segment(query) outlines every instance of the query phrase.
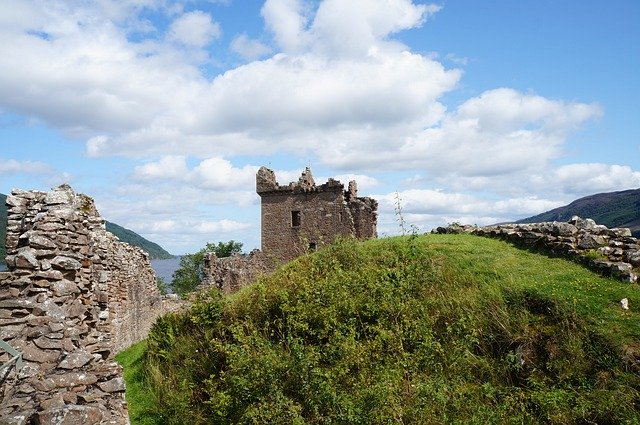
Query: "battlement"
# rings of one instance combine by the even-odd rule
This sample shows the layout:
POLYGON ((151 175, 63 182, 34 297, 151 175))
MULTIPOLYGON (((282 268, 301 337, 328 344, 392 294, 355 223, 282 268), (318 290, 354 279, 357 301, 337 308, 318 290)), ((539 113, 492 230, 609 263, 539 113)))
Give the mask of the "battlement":
POLYGON ((311 171, 308 167, 303 171, 298 181, 283 185, 278 184, 274 171, 262 166, 256 174, 256 191, 261 198, 262 250, 264 254, 284 263, 310 250, 314 250, 322 245, 331 243, 338 237, 354 237, 360 239, 368 239, 377 237, 377 201, 371 198, 357 196, 357 182, 350 181, 346 191, 343 183, 330 177, 327 182, 320 185, 316 184, 311 171))

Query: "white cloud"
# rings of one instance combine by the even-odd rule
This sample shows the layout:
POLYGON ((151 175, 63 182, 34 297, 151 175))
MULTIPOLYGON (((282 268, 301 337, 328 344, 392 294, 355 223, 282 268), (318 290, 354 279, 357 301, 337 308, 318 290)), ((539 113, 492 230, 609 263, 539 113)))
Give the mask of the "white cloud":
POLYGON ((192 11, 184 14, 173 21, 170 27, 168 35, 169 39, 190 46, 200 48, 204 47, 214 40, 221 36, 221 29, 219 24, 212 20, 211 16, 204 12, 200 11, 192 11))
POLYGON ((196 231, 200 233, 213 234, 227 234, 247 229, 253 226, 249 223, 244 223, 232 220, 219 220, 221 221, 209 222, 204 222, 200 223, 195 227, 196 231))
POLYGON ((41 162, 33 161, 18 161, 13 159, 5 160, 0 157, 0 175, 9 174, 19 173, 36 174, 46 174, 52 172, 51 168, 47 165, 41 162))
POLYGON ((257 40, 249 38, 246 34, 243 33, 235 37, 232 41, 230 47, 232 51, 238 54, 243 58, 247 60, 254 60, 266 56, 272 52, 271 48, 257 40))
POLYGON ((176 182, 188 183, 193 187, 204 189, 230 189, 239 188, 243 189, 250 188, 255 182, 255 175, 259 167, 248 165, 241 168, 235 168, 230 161, 217 157, 210 158, 203 160, 190 169, 185 156, 163 156, 157 161, 148 162, 142 165, 136 166, 131 176, 134 180, 142 182, 169 180, 176 182))
POLYGON ((137 180, 144 181, 149 181, 161 179, 177 179, 181 180, 187 178, 189 172, 187 166, 185 157, 181 156, 165 156, 156 162, 152 162, 139 166, 135 167, 132 177, 137 180))
POLYGON ((571 164, 562 166, 553 171, 549 178, 548 185, 556 185, 563 188, 568 193, 584 195, 600 192, 604 192, 640 188, 640 171, 635 171, 628 166, 615 165, 598 163, 588 163, 584 164, 571 164))
POLYGON ((305 31, 308 24, 308 9, 302 0, 267 0, 262 8, 261 13, 265 21, 266 27, 272 31, 278 44, 284 51, 293 52, 299 51, 307 42, 308 37, 305 31))
POLYGON ((236 168, 228 161, 221 158, 210 158, 203 161, 197 166, 196 166, 188 177, 191 182, 197 186, 209 189, 238 188, 245 188, 255 184, 255 175, 259 167, 247 165, 242 168, 236 168))

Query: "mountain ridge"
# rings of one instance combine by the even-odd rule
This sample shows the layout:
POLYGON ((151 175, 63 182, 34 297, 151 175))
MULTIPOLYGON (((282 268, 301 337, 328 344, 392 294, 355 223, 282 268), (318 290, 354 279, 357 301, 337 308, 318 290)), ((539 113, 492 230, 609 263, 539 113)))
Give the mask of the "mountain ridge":
MULTIPOLYGON (((145 238, 133 231, 111 222, 106 221, 106 230, 115 235, 121 241, 139 247, 149 254, 151 259, 165 259, 175 257, 159 245, 145 238)), ((7 214, 6 199, 6 195, 0 193, 0 264, 4 264, 4 259, 6 255, 5 241, 6 241, 7 214)))
POLYGON ((618 227, 629 227, 635 237, 640 237, 640 189, 627 190, 594 194, 577 199, 566 205, 523 219, 516 221, 516 223, 529 223, 555 221, 568 221, 572 216, 577 215, 583 218, 590 218, 601 224, 611 228, 618 227))

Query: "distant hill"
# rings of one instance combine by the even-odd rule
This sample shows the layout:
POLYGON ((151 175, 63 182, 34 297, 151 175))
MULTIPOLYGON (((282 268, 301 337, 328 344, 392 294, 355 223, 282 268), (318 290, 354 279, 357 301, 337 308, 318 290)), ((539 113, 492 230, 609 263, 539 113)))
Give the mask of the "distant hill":
MULTIPOLYGON (((165 259, 174 257, 159 245, 146 239, 138 234, 130 230, 113 223, 106 221, 106 229, 117 237, 122 241, 141 248, 148 253, 152 259, 165 259)), ((6 195, 0 193, 0 264, 3 265, 6 253, 5 248, 7 220, 6 195)))
POLYGON ((640 189, 633 190, 629 190, 591 195, 574 201, 569 204, 529 218, 519 220, 518 223, 528 223, 554 221, 567 221, 574 215, 595 220, 598 224, 602 224, 608 227, 629 227, 635 237, 640 237, 640 189))
POLYGON ((152 259, 164 259, 173 258, 174 256, 168 252, 159 245, 146 239, 133 231, 120 226, 114 223, 107 221, 106 224, 106 230, 117 236, 122 241, 141 248, 148 253, 152 259))

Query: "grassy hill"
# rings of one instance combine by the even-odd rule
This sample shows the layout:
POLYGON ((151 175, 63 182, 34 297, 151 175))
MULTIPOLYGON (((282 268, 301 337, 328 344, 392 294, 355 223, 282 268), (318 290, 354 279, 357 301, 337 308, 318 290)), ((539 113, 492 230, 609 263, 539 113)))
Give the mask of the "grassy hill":
MULTIPOLYGON (((173 256, 157 244, 146 239, 134 232, 119 225, 106 221, 106 229, 117 237, 122 241, 138 247, 149 253, 151 259, 161 259, 172 258, 173 256)), ((6 255, 5 247, 7 219, 6 195, 0 193, 0 264, 4 264, 4 259, 6 255)))
POLYGON ((520 223, 530 223, 550 221, 568 221, 574 214, 584 218, 592 218, 599 224, 603 224, 609 227, 627 227, 631 229, 635 237, 640 237, 640 189, 597 194, 578 199, 568 205, 554 209, 544 213, 518 221, 520 223))
POLYGON ((640 287, 603 278, 574 263, 517 249, 502 241, 468 235, 426 235, 415 237, 387 238, 360 243, 345 241, 293 262, 263 280, 225 299, 213 291, 189 312, 164 316, 155 323, 148 340, 117 356, 124 365, 130 416, 133 424, 235 423, 244 424, 336 424, 552 423, 637 423, 640 413, 640 287), (620 299, 629 299, 630 311, 619 308, 620 299))

